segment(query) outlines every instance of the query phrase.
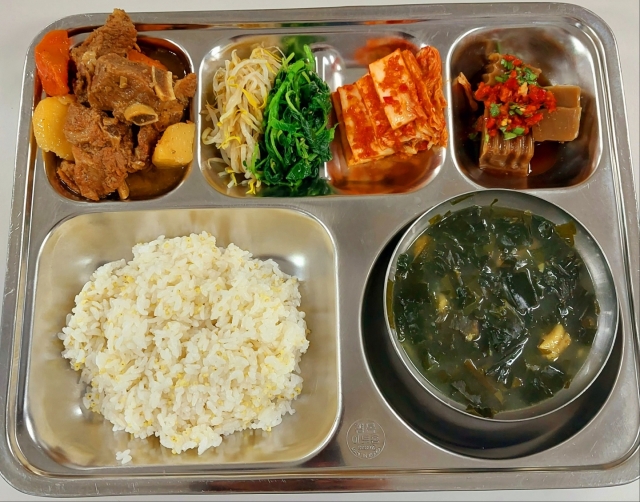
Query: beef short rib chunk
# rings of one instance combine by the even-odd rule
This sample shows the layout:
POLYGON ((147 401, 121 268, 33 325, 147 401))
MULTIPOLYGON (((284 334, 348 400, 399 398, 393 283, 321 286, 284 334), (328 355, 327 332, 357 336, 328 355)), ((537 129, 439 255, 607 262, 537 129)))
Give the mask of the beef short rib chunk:
POLYGON ((157 131, 163 131, 170 125, 180 121, 191 97, 195 94, 196 82, 196 74, 189 74, 184 79, 173 82, 171 73, 142 63, 130 61, 123 57, 113 54, 107 54, 96 61, 95 73, 88 94, 88 99, 91 106, 104 111, 111 112, 120 121, 141 126, 153 124, 157 131))
POLYGON ((123 122, 127 121, 124 114, 128 107, 135 104, 147 105, 157 114, 157 108, 160 102, 153 89, 153 82, 152 67, 143 63, 133 62, 116 54, 108 54, 97 60, 94 76, 88 94, 88 99, 91 106, 100 110, 112 112, 114 116, 123 122))
POLYGON ((115 9, 104 25, 93 31, 81 45, 71 50, 71 58, 76 68, 76 79, 73 86, 76 97, 82 103, 86 103, 88 99, 87 91, 90 85, 97 59, 107 54, 115 54, 125 57, 127 52, 135 46, 137 37, 137 32, 130 18, 123 10, 115 9))
POLYGON ((192 73, 187 75, 182 79, 177 81, 174 86, 174 90, 175 100, 162 102, 159 107, 159 114, 158 121, 154 126, 161 131, 165 130, 168 126, 181 121, 185 109, 189 102, 189 99, 193 97, 196 89, 196 75, 192 73))
POLYGON ((118 189, 123 183, 127 175, 127 160, 121 151, 112 147, 106 147, 96 151, 87 150, 74 146, 72 149, 76 162, 63 161, 58 170, 59 177, 70 189, 88 199, 97 201, 118 189))
POLYGON ((194 73, 190 73, 182 79, 177 81, 174 86, 174 93, 177 100, 186 107, 190 99, 194 97, 197 83, 196 76, 194 73))
POLYGON ((106 114, 73 102, 69 107, 64 129, 67 140, 71 143, 75 162, 63 162, 58 170, 59 177, 70 189, 91 200, 100 200, 119 188, 123 183, 129 172, 136 169, 133 159, 133 144, 131 128, 106 114))
POLYGON ((134 163, 136 168, 143 169, 151 167, 151 160, 155 146, 161 134, 153 125, 145 125, 139 129, 137 136, 137 145, 134 151, 134 163))

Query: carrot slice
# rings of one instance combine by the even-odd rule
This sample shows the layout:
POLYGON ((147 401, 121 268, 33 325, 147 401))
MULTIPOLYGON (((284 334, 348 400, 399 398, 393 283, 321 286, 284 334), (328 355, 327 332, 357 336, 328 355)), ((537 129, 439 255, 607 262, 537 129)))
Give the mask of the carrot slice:
POLYGON ((152 66, 154 66, 160 69, 167 70, 166 66, 160 62, 147 56, 141 52, 134 49, 128 50, 127 56, 130 61, 139 62, 152 66))
POLYGON ((69 94, 68 77, 68 65, 70 58, 69 50, 70 46, 70 40, 67 34, 66 30, 54 30, 47 33, 35 48, 35 60, 38 75, 41 81, 46 94, 50 96, 59 96, 69 94))

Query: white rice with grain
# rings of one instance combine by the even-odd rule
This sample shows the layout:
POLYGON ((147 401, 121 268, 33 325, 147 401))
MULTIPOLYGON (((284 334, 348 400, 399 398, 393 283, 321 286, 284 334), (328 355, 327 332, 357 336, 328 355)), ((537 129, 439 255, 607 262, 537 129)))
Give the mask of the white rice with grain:
POLYGON ((117 461, 123 465, 127 464, 127 463, 131 462, 132 458, 130 453, 131 453, 130 449, 126 449, 128 450, 120 451, 116 452, 116 461, 117 461))
MULTIPOLYGON (((108 263, 97 269, 75 300, 75 305, 60 336, 65 348, 63 355, 80 374, 88 389, 83 400, 88 409, 100 413, 113 424, 113 430, 124 430, 138 439, 156 435, 162 444, 177 454, 196 447, 199 454, 220 444, 224 435, 249 428, 268 430, 281 423, 284 414, 293 413, 292 402, 301 392, 302 382, 298 366, 301 356, 307 349, 305 314, 299 310, 300 298, 297 279, 283 273, 274 261, 253 259, 250 253, 230 244, 226 249, 217 247, 214 236, 203 234, 165 240, 163 236, 152 242, 136 245, 133 249, 134 260, 108 263)), ((118 452, 118 462, 130 462, 130 451, 118 452)))

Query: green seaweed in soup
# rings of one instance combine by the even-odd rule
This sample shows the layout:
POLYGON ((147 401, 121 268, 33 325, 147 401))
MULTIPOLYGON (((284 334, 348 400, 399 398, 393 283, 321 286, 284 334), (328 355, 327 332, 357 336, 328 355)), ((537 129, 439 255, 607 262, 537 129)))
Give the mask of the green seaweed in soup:
POLYGON ((466 406, 469 412, 490 418, 498 412, 524 408, 548 398, 567 387, 584 362, 596 333, 598 317, 598 305, 589 273, 573 244, 575 228, 572 223, 557 225, 529 212, 491 206, 475 206, 434 218, 430 226, 398 260, 391 300, 393 319, 398 337, 408 355, 429 381, 446 395, 466 406))

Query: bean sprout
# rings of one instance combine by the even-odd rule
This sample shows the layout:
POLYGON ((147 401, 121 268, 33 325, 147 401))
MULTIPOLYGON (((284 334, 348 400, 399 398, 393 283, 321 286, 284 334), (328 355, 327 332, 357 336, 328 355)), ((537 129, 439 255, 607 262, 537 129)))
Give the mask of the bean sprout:
POLYGON ((218 69, 213 78, 214 105, 206 103, 206 113, 213 124, 202 132, 202 140, 205 145, 214 144, 218 149, 221 156, 208 159, 208 164, 223 163, 228 166, 221 175, 229 175, 231 179, 228 186, 232 186, 244 183, 236 178, 235 174, 243 174, 249 186, 249 192, 254 193, 260 182, 256 180, 251 168, 259 159, 258 141, 263 131, 262 126, 264 108, 275 77, 280 68, 283 55, 278 48, 270 48, 256 47, 248 59, 241 59, 234 50, 231 55, 231 59, 225 62, 225 66, 218 69))

